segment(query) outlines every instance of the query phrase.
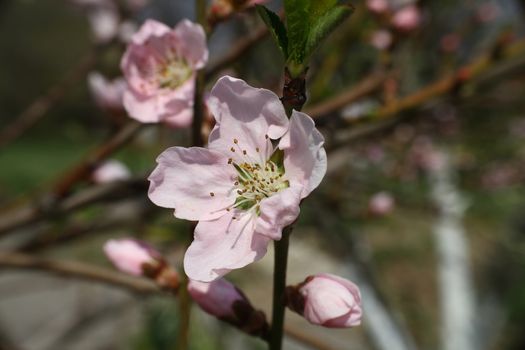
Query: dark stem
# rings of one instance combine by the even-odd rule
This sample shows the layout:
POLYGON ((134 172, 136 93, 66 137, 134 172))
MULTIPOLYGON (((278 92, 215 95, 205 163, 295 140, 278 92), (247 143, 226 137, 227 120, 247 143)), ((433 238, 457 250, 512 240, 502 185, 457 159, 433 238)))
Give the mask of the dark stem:
POLYGON ((289 243, 289 237, 292 230, 292 226, 289 226, 283 229, 281 240, 274 242, 274 248, 275 252, 274 263, 273 292, 272 323, 270 334, 269 345, 269 350, 281 350, 284 330, 285 304, 285 295, 288 251, 289 243))

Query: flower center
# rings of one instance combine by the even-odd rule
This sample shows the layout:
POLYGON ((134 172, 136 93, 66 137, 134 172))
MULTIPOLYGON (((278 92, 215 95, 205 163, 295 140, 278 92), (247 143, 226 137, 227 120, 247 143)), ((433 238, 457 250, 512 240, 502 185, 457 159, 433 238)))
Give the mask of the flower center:
POLYGON ((175 89, 179 87, 186 81, 190 78, 192 74, 192 70, 185 59, 177 55, 171 54, 159 67, 157 73, 157 77, 158 83, 160 88, 175 89))
MULTIPOLYGON (((244 160, 240 163, 234 162, 231 157, 227 163, 233 165, 238 174, 237 178, 234 183, 234 189, 238 195, 233 207, 245 210, 249 210, 253 208, 259 213, 259 205, 262 200, 271 196, 288 187, 289 187, 289 181, 284 179, 285 171, 283 161, 283 152, 280 150, 276 150, 269 159, 258 154, 254 157, 259 161, 253 159, 245 150, 240 148, 238 140, 234 139, 234 144, 230 150, 233 153, 238 152, 244 160)), ((270 140, 267 139, 267 147, 272 147, 270 140)), ((255 152, 260 153, 259 148, 256 148, 255 152)))

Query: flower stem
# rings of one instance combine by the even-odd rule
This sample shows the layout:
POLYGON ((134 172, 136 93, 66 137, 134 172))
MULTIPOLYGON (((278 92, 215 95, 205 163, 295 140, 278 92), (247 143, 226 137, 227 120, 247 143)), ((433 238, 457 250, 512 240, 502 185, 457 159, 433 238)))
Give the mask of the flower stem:
POLYGON ((289 241, 289 236, 292 230, 292 226, 289 226, 283 229, 281 240, 274 242, 275 257, 274 258, 274 270, 273 293, 272 324, 270 333, 269 346, 269 350, 282 350, 282 345, 284 324, 285 308, 285 296, 286 280, 287 264, 289 241))

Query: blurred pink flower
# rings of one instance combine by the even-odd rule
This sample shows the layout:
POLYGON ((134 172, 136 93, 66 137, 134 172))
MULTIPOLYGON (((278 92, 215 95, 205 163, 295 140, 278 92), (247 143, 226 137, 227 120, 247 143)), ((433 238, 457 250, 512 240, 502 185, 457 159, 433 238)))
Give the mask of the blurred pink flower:
POLYGON ((389 4, 387 0, 367 0, 366 3, 367 8, 372 12, 376 13, 377 14, 381 14, 387 12, 389 9, 389 4))
POLYGON ((420 25, 421 19, 421 15, 420 11, 416 5, 408 5, 397 11, 395 13, 392 18, 392 25, 399 30, 408 32, 416 29, 420 25))
POLYGON ((270 241, 280 239, 282 228, 292 223, 298 217, 300 201, 319 185, 326 171, 326 153, 323 147, 324 139, 315 127, 313 120, 306 114, 294 111, 290 122, 278 97, 269 90, 253 88, 241 80, 226 76, 218 81, 212 90, 207 105, 217 122, 210 135, 208 148, 189 148, 175 147, 167 149, 157 159, 158 165, 149 178, 150 182, 149 197, 156 205, 175 209, 175 216, 182 219, 199 221, 195 230, 195 238, 185 255, 184 264, 187 275, 192 279, 206 282, 211 281, 234 269, 240 268, 262 258, 270 241), (271 140, 281 139, 276 149, 271 140))
POLYGON ((368 208, 369 212, 374 215, 381 216, 388 214, 392 211, 395 205, 394 199, 390 193, 386 192, 380 192, 375 194, 371 197, 369 201, 368 208))
POLYGON ((109 160, 104 163, 97 168, 92 174, 92 178, 95 183, 107 183, 115 181, 120 181, 128 179, 132 176, 128 168, 122 163, 116 160, 109 160))
POLYGON ((238 303, 249 304, 249 302, 243 294, 232 284, 223 278, 221 278, 209 283, 202 282, 194 280, 190 280, 188 286, 188 291, 195 302, 206 312, 218 318, 226 318, 234 315, 234 311, 233 307, 234 303, 238 303))
POLYGON ((101 74, 98 72, 91 72, 88 76, 88 86, 98 107, 104 110, 115 111, 120 111, 124 109, 123 104, 123 94, 126 87, 126 83, 122 76, 111 81, 107 79, 101 74))
POLYGON ((498 5, 492 2, 488 1, 478 7, 476 14, 476 17, 479 22, 486 23, 494 21, 500 14, 501 11, 498 5))
POLYGON ((320 274, 308 277, 305 281, 299 288, 299 292, 304 299, 304 306, 303 315, 310 323, 332 328, 345 328, 357 326, 361 324, 362 311, 361 302, 361 297, 359 289, 355 284, 350 281, 331 274, 320 274))
POLYGON ((173 30, 159 22, 152 20, 147 20, 133 36, 121 61, 121 67, 129 87, 124 93, 124 106, 132 118, 144 123, 154 123, 163 121, 175 127, 184 127, 189 125, 192 120, 193 97, 195 85, 195 71, 204 67, 208 58, 205 33, 202 27, 188 20, 183 20, 173 30))
POLYGON ((370 42, 372 46, 379 50, 384 50, 388 49, 391 45, 393 41, 393 37, 391 33, 387 30, 377 30, 372 33, 372 34, 370 38, 370 42))
POLYGON ((106 242, 103 248, 104 251, 109 260, 121 271, 132 275, 139 276, 143 275, 146 265, 154 265, 158 264, 160 254, 144 243, 133 239, 120 239, 116 240, 110 240, 106 242))

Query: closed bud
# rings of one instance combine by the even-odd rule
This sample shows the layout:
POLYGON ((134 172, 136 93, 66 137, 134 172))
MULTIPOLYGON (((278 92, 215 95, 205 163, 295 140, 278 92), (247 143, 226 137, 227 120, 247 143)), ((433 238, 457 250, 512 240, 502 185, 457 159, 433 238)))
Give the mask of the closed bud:
POLYGON ((121 271, 135 276, 150 275, 162 265, 164 264, 161 255, 156 251, 145 243, 132 239, 121 239, 117 240, 110 240, 106 242, 103 249, 109 260, 121 271))
POLYGON ((209 283, 202 282, 194 280, 190 280, 188 286, 189 293, 193 299, 205 312, 231 324, 249 334, 259 336, 263 338, 267 336, 269 327, 263 312, 255 310, 245 295, 236 287, 225 279, 221 278, 209 283))
POLYGON ((287 301, 287 306, 292 310, 302 315, 312 324, 333 328, 346 328, 360 325, 362 313, 360 292, 357 286, 350 281, 334 275, 328 274, 319 274, 314 276, 310 276, 302 283, 296 286, 288 287, 286 291, 287 301))

